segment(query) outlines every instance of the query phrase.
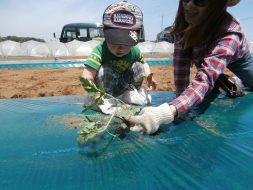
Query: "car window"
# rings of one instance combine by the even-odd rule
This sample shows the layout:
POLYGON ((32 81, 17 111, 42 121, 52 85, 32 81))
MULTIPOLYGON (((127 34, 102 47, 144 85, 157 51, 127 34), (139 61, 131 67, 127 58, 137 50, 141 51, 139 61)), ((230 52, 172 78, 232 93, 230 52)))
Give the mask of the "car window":
POLYGON ((88 32, 87 28, 80 28, 79 31, 79 38, 87 38, 88 36, 88 32))
POLYGON ((76 34, 74 29, 72 28, 66 28, 65 30, 64 28, 63 38, 76 38, 76 34))
POLYGON ((89 28, 90 36, 92 38, 96 37, 100 37, 101 36, 101 32, 100 28, 89 28))

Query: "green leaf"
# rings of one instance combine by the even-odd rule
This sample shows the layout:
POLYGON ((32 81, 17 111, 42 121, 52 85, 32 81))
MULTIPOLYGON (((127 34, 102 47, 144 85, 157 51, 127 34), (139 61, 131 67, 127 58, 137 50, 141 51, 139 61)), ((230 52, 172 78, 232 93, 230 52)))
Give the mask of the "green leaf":
POLYGON ((98 117, 93 120, 85 120, 88 121, 82 124, 83 128, 81 128, 78 132, 78 136, 77 140, 79 144, 86 144, 84 143, 91 139, 95 139, 97 136, 103 134, 106 130, 109 134, 113 135, 108 130, 109 128, 114 127, 119 124, 117 124, 112 122, 115 118, 116 119, 120 120, 120 127, 125 129, 127 124, 126 122, 126 118, 128 118, 132 115, 137 111, 139 111, 139 109, 133 109, 133 107, 126 104, 122 101, 118 99, 107 93, 102 85, 97 86, 91 81, 87 79, 80 77, 80 80, 84 89, 88 94, 91 98, 92 97, 95 101, 89 105, 84 105, 85 109, 81 112, 83 113, 95 107, 103 104, 104 103, 104 99, 108 98, 112 98, 116 101, 117 107, 123 108, 121 109, 112 115, 108 116, 102 114, 98 117), (107 120, 107 121, 103 120, 103 118, 107 120))
POLYGON ((99 105, 102 105, 104 103, 103 98, 103 96, 99 96, 101 97, 96 98, 94 103, 88 104, 90 105, 84 105, 85 109, 81 112, 84 113, 89 110, 99 105))
POLYGON ((86 106, 85 104, 83 111, 82 109, 82 113, 84 113, 89 110, 90 110, 98 105, 97 104, 96 102, 93 103, 86 106))
POLYGON ((80 80, 83 87, 88 93, 94 92, 98 92, 98 88, 96 87, 95 83, 94 83, 91 81, 87 79, 80 77, 80 80))
POLYGON ((99 89, 101 93, 105 94, 106 93, 104 87, 101 85, 99 85, 99 89))

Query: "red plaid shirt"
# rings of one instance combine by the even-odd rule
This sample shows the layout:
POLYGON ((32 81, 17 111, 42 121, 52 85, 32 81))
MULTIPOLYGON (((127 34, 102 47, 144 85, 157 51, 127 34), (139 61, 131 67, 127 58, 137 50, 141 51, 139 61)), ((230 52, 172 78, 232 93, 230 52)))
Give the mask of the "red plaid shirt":
POLYGON ((175 41, 174 48, 174 77, 176 88, 177 98, 169 103, 176 107, 179 114, 185 111, 195 105, 201 103, 207 93, 213 89, 215 81, 221 73, 223 73, 228 64, 232 64, 236 61, 243 57, 249 50, 248 44, 240 24, 236 19, 231 16, 227 23, 221 28, 218 39, 209 44, 204 44, 198 47, 189 48, 184 50, 181 45, 180 40, 180 36, 177 36, 175 41), (196 66, 197 70, 197 73, 194 79, 189 83, 190 75, 190 68, 192 64, 196 66))

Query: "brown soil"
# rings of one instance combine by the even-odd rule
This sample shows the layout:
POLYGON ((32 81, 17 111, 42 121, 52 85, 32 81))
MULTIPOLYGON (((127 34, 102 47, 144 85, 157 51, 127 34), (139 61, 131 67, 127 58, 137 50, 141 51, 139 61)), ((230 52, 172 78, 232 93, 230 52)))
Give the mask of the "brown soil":
MULTIPOLYGON (((7 98, 23 98, 34 97, 55 96, 78 95, 83 95, 86 93, 80 83, 79 78, 82 73, 83 68, 35 68, 23 68, 21 69, 0 69, 0 99, 7 98)), ((158 84, 156 91, 174 91, 175 89, 173 77, 173 66, 164 66, 159 65, 155 66, 152 66, 151 69, 158 84)), ((191 77, 193 77, 196 72, 193 68, 191 72, 191 77)), ((160 56, 153 55, 153 57, 158 57, 160 56)))

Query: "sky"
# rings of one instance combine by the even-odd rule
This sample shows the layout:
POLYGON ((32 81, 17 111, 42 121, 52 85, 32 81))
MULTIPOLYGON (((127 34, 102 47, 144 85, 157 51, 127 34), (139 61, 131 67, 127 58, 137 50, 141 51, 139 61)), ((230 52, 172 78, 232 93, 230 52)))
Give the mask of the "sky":
MULTIPOLYGON (((0 0, 0 36, 3 37, 9 36, 30 37, 40 38, 49 41, 54 40, 53 35, 54 31, 59 39, 62 26, 69 23, 88 22, 102 23, 102 15, 107 6, 117 1, 118 0, 0 0)), ((155 40, 157 34, 164 28, 173 24, 178 6, 178 0, 128 0, 128 2, 135 4, 143 11, 146 40, 155 40)), ((239 4, 233 7, 228 8, 228 11, 234 16, 241 21, 244 30, 249 41, 253 41, 253 0, 242 0, 239 4)))

